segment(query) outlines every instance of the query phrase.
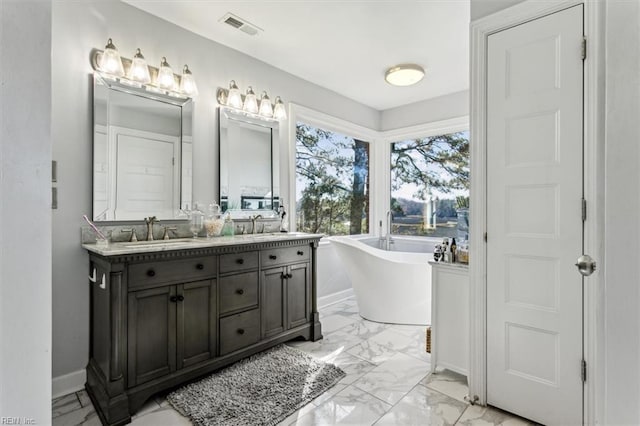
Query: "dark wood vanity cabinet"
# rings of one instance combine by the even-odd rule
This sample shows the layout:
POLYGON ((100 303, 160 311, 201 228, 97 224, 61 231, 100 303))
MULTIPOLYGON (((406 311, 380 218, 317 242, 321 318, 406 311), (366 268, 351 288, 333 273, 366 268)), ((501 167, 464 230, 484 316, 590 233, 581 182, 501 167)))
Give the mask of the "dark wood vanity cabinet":
POLYGON ((245 357, 294 338, 316 340, 322 337, 315 299, 315 251, 319 237, 299 238, 293 239, 189 249, 138 253, 98 253, 90 250, 91 301, 90 361, 87 367, 87 389, 103 423, 110 425, 127 424, 130 418, 152 394, 198 378, 245 357))

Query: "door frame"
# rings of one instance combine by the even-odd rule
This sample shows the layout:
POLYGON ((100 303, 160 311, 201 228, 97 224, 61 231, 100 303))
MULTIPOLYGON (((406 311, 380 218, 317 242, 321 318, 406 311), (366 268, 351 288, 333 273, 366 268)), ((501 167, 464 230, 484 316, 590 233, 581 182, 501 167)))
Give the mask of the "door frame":
MULTIPOLYGON (((486 127, 487 85, 486 81, 488 36, 492 34, 570 7, 582 4, 584 8, 584 33, 587 40, 587 58, 584 64, 584 143, 583 147, 584 157, 584 196, 587 201, 587 219, 584 225, 584 251, 589 254, 602 266, 604 257, 604 93, 604 1, 558 0, 551 2, 540 2, 536 0, 526 0, 511 7, 472 22, 470 28, 470 98, 470 137, 471 143, 470 182, 470 221, 473 225, 473 231, 470 236, 470 246, 473 256, 470 262, 470 322, 469 397, 482 405, 487 405, 487 330, 486 315, 487 311, 486 248, 484 237, 487 227, 487 178, 486 155, 487 150, 486 127)), ((587 378, 583 392, 584 424, 602 423, 604 398, 604 306, 603 275, 600 267, 592 276, 584 279, 583 322, 583 348, 584 358, 587 362, 587 378)), ((575 372, 579 375, 579 365, 575 372)))

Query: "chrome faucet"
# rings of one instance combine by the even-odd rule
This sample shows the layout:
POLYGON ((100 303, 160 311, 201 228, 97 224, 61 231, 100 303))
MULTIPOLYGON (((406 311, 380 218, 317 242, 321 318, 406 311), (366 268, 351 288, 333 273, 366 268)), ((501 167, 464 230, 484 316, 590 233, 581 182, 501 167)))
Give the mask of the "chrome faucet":
POLYGON ((147 236, 146 240, 148 241, 152 241, 154 240, 153 233, 153 224, 155 223, 159 223, 159 220, 155 217, 157 216, 151 216, 147 218, 143 218, 147 226, 147 236))
POLYGON ((259 214, 258 215, 252 216, 250 218, 252 222, 252 234, 256 234, 257 232, 257 220, 263 217, 259 214))
POLYGON ((390 247, 392 243, 393 245, 393 240, 391 237, 391 229, 393 216, 391 211, 387 211, 387 231, 385 239, 385 245, 384 249, 388 251, 390 250, 390 247))

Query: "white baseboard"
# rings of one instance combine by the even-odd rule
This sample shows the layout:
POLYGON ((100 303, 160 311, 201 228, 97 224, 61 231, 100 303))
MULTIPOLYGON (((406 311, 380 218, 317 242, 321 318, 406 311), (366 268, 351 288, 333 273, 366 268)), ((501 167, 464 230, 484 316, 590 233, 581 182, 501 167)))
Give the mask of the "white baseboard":
POLYGON ((343 300, 354 296, 353 288, 350 288, 345 290, 334 293, 324 296, 318 298, 317 302, 317 306, 320 308, 339 302, 343 300))
POLYGON ((68 374, 52 378, 52 398, 54 399, 83 389, 86 381, 86 371, 83 369, 68 374))

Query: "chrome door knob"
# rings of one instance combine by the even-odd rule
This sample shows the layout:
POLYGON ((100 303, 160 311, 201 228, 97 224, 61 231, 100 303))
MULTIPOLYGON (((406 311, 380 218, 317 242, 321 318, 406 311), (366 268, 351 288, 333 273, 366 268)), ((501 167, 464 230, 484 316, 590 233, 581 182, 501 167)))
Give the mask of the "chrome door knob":
POLYGON ((580 273, 584 276, 590 276, 596 269, 596 263, 590 256, 585 254, 579 257, 577 261, 576 265, 580 273))

